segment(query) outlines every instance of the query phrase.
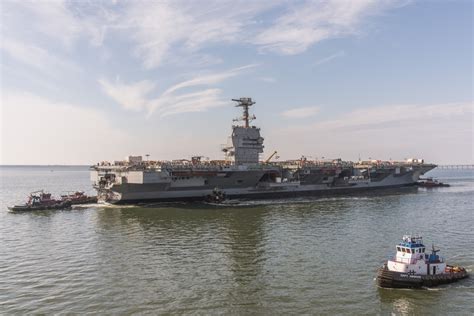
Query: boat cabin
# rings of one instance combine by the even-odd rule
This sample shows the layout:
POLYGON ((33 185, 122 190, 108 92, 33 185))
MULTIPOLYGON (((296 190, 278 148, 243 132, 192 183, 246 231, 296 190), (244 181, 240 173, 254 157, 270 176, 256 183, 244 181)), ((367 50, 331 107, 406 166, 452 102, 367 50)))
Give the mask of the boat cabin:
POLYGON ((446 267, 446 264, 442 258, 436 254, 439 250, 432 249, 432 253, 428 255, 425 252, 426 248, 422 241, 422 237, 418 236, 405 235, 402 240, 403 241, 396 246, 396 253, 395 257, 387 262, 389 270, 394 271, 425 275, 443 273, 446 267))
POLYGON ((409 263, 414 263, 418 259, 424 259, 425 255, 425 247, 422 241, 422 237, 403 236, 403 241, 396 246, 396 261, 400 262, 409 263))
POLYGON ((40 190, 41 191, 36 191, 31 193, 26 204, 31 206, 46 205, 53 204, 57 202, 54 198, 53 200, 51 193, 45 193, 44 191, 40 190))

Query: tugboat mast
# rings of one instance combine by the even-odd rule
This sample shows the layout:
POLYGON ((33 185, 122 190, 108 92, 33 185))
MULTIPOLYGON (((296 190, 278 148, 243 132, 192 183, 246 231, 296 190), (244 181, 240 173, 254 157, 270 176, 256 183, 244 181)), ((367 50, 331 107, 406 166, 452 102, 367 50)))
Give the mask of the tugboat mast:
POLYGON ((236 121, 243 120, 245 124, 244 125, 245 128, 249 128, 249 121, 255 119, 256 119, 255 115, 249 116, 249 107, 256 103, 252 101, 252 98, 242 98, 238 99, 233 99, 231 100, 239 103, 235 106, 238 107, 242 107, 243 109, 243 116, 240 118, 233 120, 236 121))

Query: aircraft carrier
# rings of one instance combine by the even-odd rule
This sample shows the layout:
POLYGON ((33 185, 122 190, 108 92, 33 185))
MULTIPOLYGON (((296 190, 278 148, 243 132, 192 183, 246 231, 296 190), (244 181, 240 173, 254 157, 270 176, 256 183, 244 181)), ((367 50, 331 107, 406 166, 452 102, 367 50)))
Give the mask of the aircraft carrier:
POLYGON ((128 156, 125 161, 102 162, 91 167, 91 179, 98 194, 99 201, 120 204, 130 203, 203 200, 219 202, 230 199, 250 199, 273 198, 319 195, 348 194, 354 192, 414 185, 423 174, 437 166, 433 164, 427 164, 421 159, 409 159, 405 161, 386 161, 376 160, 352 162, 339 159, 327 160, 311 160, 303 157, 299 159, 283 161, 272 161, 276 152, 263 162, 259 159, 264 147, 264 139, 260 134, 260 128, 249 124, 256 117, 249 114, 249 108, 256 103, 250 98, 232 99, 237 102, 236 107, 241 107, 244 115, 235 121, 244 123, 232 126, 232 133, 227 145, 222 148, 225 160, 206 160, 199 156, 186 159, 167 161, 153 161, 143 160, 141 156, 128 156))

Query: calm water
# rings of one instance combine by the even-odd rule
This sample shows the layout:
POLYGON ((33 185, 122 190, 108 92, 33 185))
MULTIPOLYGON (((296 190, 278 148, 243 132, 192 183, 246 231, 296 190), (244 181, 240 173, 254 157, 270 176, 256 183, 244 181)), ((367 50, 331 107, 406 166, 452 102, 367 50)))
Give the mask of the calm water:
POLYGON ((182 204, 154 207, 76 207, 68 211, 47 211, 25 214, 8 213, 5 206, 23 201, 29 192, 41 188, 57 193, 79 189, 92 193, 87 167, 1 167, 0 216, 0 314, 53 313, 150 314, 162 313, 185 314, 387 314, 445 314, 474 315, 474 277, 455 284, 427 290, 389 290, 377 288, 374 282, 376 270, 392 251, 404 232, 417 232, 423 234, 426 244, 434 243, 442 249, 441 254, 453 263, 465 266, 472 272, 474 265, 474 173, 466 171, 435 171, 430 173, 453 185, 449 188, 392 191, 382 196, 370 195, 356 197, 254 202, 235 207, 212 207, 199 204, 182 204))

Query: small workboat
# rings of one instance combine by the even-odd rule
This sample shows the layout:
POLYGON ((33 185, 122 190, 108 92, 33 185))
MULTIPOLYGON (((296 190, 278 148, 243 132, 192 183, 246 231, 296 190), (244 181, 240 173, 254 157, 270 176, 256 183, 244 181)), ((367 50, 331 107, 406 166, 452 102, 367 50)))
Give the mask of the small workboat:
POLYGON ((468 273, 463 267, 447 265, 444 259, 437 254, 440 250, 436 250, 433 244, 431 254, 425 254, 425 245, 423 244, 422 237, 417 236, 405 235, 401 243, 396 246, 396 256, 385 262, 383 266, 379 268, 376 279, 379 286, 385 288, 415 288, 428 287, 455 282, 468 277, 468 273))
POLYGON ((225 193, 221 191, 216 187, 212 192, 212 193, 206 196, 205 199, 206 202, 215 204, 219 204, 225 201, 226 199, 227 198, 225 193))
POLYGON ((450 187, 450 185, 439 181, 432 178, 428 178, 424 179, 420 179, 417 183, 418 186, 427 188, 442 187, 450 187))
POLYGON ((51 193, 46 193, 43 190, 30 193, 27 203, 22 205, 17 205, 7 208, 13 212, 21 212, 42 210, 65 209, 71 207, 72 202, 68 201, 59 200, 52 198, 51 193))
POLYGON ((83 191, 74 191, 76 192, 71 192, 67 194, 63 195, 61 195, 61 200, 64 201, 70 201, 72 205, 81 204, 86 204, 97 203, 97 196, 90 196, 86 195, 83 191))

